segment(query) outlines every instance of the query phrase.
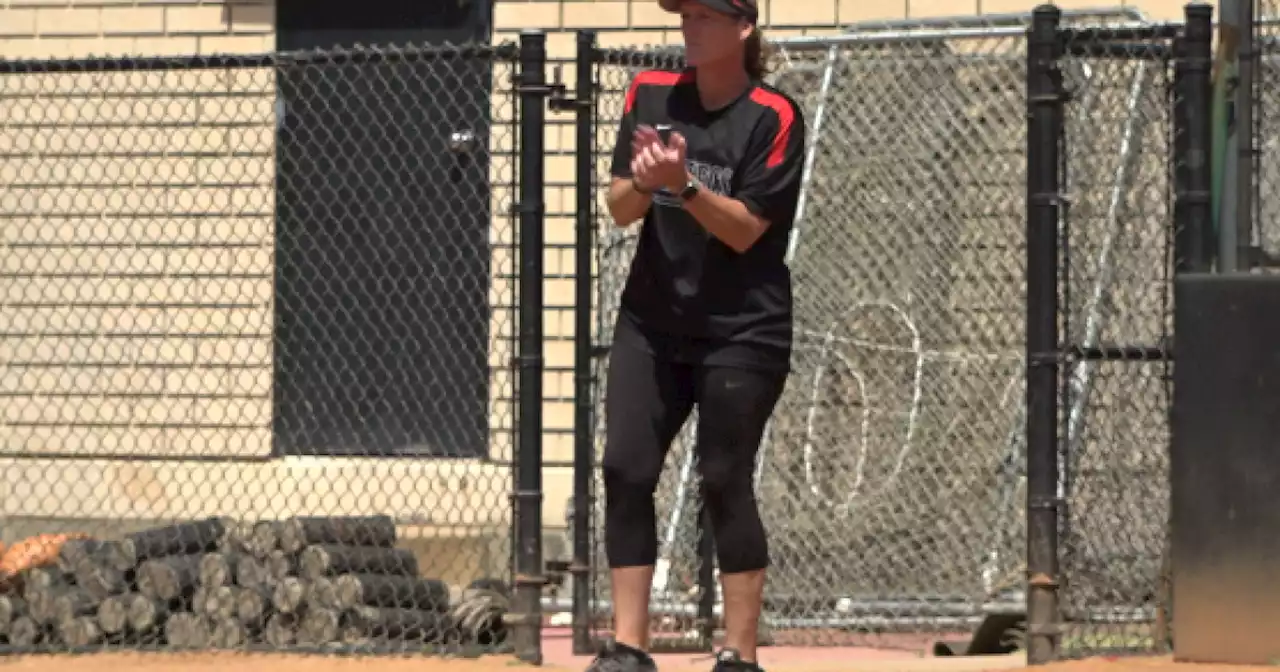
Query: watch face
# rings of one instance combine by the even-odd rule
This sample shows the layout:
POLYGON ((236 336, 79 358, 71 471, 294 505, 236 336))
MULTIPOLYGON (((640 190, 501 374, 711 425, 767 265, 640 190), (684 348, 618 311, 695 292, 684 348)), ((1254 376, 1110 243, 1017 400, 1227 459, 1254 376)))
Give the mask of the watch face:
POLYGON ((681 198, 685 199, 689 199, 696 195, 698 191, 698 183, 690 181, 680 193, 681 198))

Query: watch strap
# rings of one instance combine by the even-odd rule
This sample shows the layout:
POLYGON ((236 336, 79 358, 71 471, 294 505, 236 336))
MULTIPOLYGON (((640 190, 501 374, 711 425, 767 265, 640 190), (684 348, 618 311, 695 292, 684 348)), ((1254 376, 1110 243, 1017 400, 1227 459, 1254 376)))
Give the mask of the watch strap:
POLYGON ((685 187, 681 191, 679 195, 682 200, 687 201, 691 199, 697 195, 701 188, 698 182, 691 177, 686 183, 685 187))

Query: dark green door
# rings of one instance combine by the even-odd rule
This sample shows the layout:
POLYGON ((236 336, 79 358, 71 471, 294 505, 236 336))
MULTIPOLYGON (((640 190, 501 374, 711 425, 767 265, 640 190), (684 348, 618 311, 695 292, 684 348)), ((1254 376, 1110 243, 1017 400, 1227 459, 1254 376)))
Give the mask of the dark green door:
MULTIPOLYGON (((278 89, 274 437, 277 454, 478 456, 487 450, 488 418, 490 214, 488 143, 492 63, 481 59, 390 57, 373 62, 317 62, 282 66, 277 73, 278 89)), ((282 0, 277 3, 278 48, 286 51, 369 45, 434 45, 489 39, 489 3, 467 0, 282 0)))

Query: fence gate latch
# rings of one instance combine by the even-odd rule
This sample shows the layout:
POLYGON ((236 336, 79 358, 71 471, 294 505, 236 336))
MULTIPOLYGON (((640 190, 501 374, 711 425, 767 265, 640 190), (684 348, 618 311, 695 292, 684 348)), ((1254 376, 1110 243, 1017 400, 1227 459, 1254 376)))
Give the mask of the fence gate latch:
POLYGON ((576 97, 568 94, 566 86, 562 82, 563 66, 558 64, 553 68, 553 75, 548 105, 551 110, 559 112, 569 112, 587 108, 590 102, 580 100, 576 97))
POLYGON ((553 98, 565 96, 565 86, 561 83, 560 66, 556 66, 555 75, 551 82, 528 83, 525 77, 518 73, 512 76, 516 93, 523 94, 539 94, 553 98))

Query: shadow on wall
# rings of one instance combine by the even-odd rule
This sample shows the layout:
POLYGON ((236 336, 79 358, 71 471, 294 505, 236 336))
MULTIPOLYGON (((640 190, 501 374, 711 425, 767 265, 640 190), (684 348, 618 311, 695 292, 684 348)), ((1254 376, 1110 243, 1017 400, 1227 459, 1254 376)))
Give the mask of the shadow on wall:
POLYGON ((274 2, 262 2, 254 0, 228 0, 223 7, 222 16, 223 23, 231 30, 244 29, 259 31, 263 29, 274 29, 276 21, 276 8, 274 2))

